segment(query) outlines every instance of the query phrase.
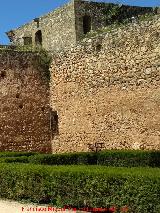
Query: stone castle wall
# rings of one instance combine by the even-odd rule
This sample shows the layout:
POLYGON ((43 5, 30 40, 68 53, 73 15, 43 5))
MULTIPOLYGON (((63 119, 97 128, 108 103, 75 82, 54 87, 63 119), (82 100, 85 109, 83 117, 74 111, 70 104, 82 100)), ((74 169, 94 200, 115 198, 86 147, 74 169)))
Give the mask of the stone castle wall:
POLYGON ((17 52, 11 51, 0 51, 0 103, 1 107, 0 112, 0 151, 26 151, 47 152, 51 152, 50 133, 50 118, 49 95, 49 85, 43 72, 42 68, 36 65, 38 63, 34 63, 38 60, 37 56, 30 53, 17 52))
POLYGON ((136 7, 96 2, 92 2, 77 0, 73 0, 65 5, 45 15, 35 19, 29 23, 7 33, 15 45, 20 45, 29 44, 34 46, 37 45, 37 39, 40 40, 43 48, 49 51, 58 52, 63 50, 68 49, 73 46, 84 37, 87 32, 94 31, 105 26, 110 24, 115 21, 121 21, 124 19, 131 18, 132 16, 136 16, 141 15, 145 13, 152 13, 154 12, 153 8, 140 7, 136 7))
POLYGON ((75 44, 76 40, 75 27, 74 10, 74 6, 73 2, 70 2, 62 7, 39 18, 38 23, 35 21, 34 20, 29 23, 24 25, 13 31, 14 35, 12 39, 13 39, 13 44, 18 45, 24 45, 24 37, 31 37, 32 39, 32 44, 35 45, 35 36, 36 32, 40 30, 42 34, 42 45, 44 49, 52 51, 59 51, 70 46, 75 44))
POLYGON ((130 24, 121 28, 113 30, 111 33, 103 33, 92 38, 84 40, 82 44, 68 51, 55 56, 51 68, 51 82, 50 86, 51 92, 51 105, 54 111, 58 111, 59 123, 59 133, 54 137, 52 142, 53 152, 63 152, 88 151, 88 143, 105 142, 105 149, 160 149, 160 16, 155 16, 153 20, 141 22, 140 24, 130 24))
POLYGON ((144 7, 132 6, 124 5, 109 3, 100 2, 86 1, 75 0, 74 6, 75 12, 75 22, 76 36, 77 40, 75 41, 79 41, 82 40, 85 36, 83 26, 83 16, 87 16, 91 18, 91 31, 95 31, 99 29, 107 26, 114 23, 115 22, 122 22, 125 20, 130 19, 133 17, 137 17, 141 15, 143 15, 147 13, 157 13, 157 11, 150 7, 144 7))

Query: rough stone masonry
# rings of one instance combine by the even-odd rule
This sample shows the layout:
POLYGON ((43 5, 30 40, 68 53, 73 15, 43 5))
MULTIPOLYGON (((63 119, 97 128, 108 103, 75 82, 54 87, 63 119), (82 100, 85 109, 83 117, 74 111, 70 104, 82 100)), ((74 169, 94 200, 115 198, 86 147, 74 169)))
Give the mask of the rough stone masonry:
POLYGON ((35 46, 39 45, 48 51, 59 52, 65 49, 69 49, 73 45, 74 45, 79 41, 83 39, 88 32, 98 30, 98 29, 109 25, 115 21, 122 21, 127 18, 136 17, 143 14, 156 12, 153 8, 149 7, 141 7, 122 5, 108 3, 77 0, 71 0, 70 2, 59 8, 47 14, 40 17, 36 18, 30 22, 23 25, 16 29, 10 30, 7 34, 9 38, 13 45, 31 45, 35 46))
POLYGON ((114 28, 110 32, 106 32, 105 25, 109 26, 112 22, 119 17, 123 23, 123 18, 130 19, 133 15, 137 16, 141 14, 153 12, 153 8, 141 8, 75 0, 66 5, 17 29, 9 32, 8 35, 15 46, 24 45, 39 45, 47 50, 55 52, 50 70, 51 76, 50 82, 46 79, 44 67, 39 64, 38 56, 32 53, 18 52, 15 47, 14 51, 0 50, 0 102, 1 106, 0 117, 0 150, 19 151, 34 151, 48 153, 54 153, 88 151, 88 143, 103 142, 106 149, 160 149, 160 27, 160 15, 152 15, 152 19, 141 22, 135 21, 129 24, 114 28), (101 27, 104 28, 101 33, 89 38, 84 38, 101 27), (123 16, 119 16, 120 12, 123 16))
POLYGON ((50 118, 49 95, 49 85, 45 75, 44 76, 43 68, 39 66, 38 58, 35 54, 29 53, 10 51, 0 51, 0 119, 0 151, 33 151, 45 153, 50 153, 52 149, 50 139, 50 118))
POLYGON ((131 24, 115 29, 108 33, 103 33, 92 38, 86 39, 79 45, 65 52, 55 56, 51 68, 51 81, 50 85, 51 93, 51 105, 54 111, 58 111, 59 121, 59 133, 53 138, 52 142, 53 152, 65 152, 88 151, 88 143, 105 142, 105 149, 131 149, 160 150, 160 16, 156 15, 152 20, 139 23, 131 24))

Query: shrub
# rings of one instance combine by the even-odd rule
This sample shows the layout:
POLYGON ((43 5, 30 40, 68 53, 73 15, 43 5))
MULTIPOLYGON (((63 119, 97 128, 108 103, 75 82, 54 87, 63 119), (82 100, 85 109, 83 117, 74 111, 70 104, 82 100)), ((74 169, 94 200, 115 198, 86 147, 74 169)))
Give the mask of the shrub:
POLYGON ((27 156, 23 156, 19 157, 12 157, 0 158, 0 162, 11 163, 29 163, 28 158, 27 156))
POLYGON ((156 167, 160 167, 160 151, 142 151, 122 150, 113 150, 109 151, 104 151, 96 153, 91 152, 85 153, 77 153, 57 154, 45 154, 30 156, 29 158, 29 162, 35 164, 56 165, 77 165, 81 164, 86 165, 94 165, 98 164, 98 165, 127 167, 144 166, 156 167))
POLYGON ((38 153, 32 152, 0 152, 0 158, 3 157, 14 157, 27 156, 35 155, 38 153))
POLYGON ((81 164, 88 165, 93 165, 97 163, 97 157, 96 153, 66 153, 64 154, 42 154, 29 157, 29 162, 35 164, 55 165, 77 165, 81 164))
POLYGON ((141 151, 123 150, 114 150, 112 151, 107 151, 99 152, 97 156, 97 161, 99 165, 111 166, 115 166, 134 167, 140 166, 144 167, 145 166, 156 167, 160 167, 160 151, 141 151))
POLYGON ((138 166, 144 167, 148 166, 149 167, 160 167, 160 151, 143 151, 121 150, 109 150, 107 151, 102 151, 97 153, 93 152, 74 153, 54 154, 48 154, 26 153, 15 153, 17 152, 0 153, 0 162, 10 162, 8 163, 14 162, 14 163, 18 162, 35 164, 50 165, 101 165, 106 166, 127 167, 140 167, 138 166))
POLYGON ((76 207, 82 207, 86 206, 93 207, 105 207, 116 206, 116 207, 129 206, 130 212, 139 213, 155 213, 160 212, 160 205, 159 201, 160 193, 160 169, 156 168, 115 168, 99 166, 51 166, 16 164, 1 164, 0 169, 0 194, 1 198, 7 198, 17 200, 25 199, 34 202, 50 202, 54 205, 63 207, 65 205, 70 205, 76 207))

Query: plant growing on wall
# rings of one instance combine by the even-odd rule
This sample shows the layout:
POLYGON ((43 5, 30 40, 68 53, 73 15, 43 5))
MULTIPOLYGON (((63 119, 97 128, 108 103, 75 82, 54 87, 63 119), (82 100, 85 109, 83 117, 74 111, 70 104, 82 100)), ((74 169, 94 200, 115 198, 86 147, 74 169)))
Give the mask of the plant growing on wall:
POLYGON ((49 81, 50 79, 50 73, 49 69, 52 59, 50 54, 45 50, 41 48, 36 54, 37 56, 37 61, 35 62, 38 67, 42 68, 43 73, 45 78, 49 81))
POLYGON ((1 45, 0 48, 0 52, 4 52, 7 53, 8 51, 17 52, 21 53, 22 52, 35 55, 35 57, 33 61, 33 65, 37 67, 35 68, 40 68, 41 71, 42 69, 43 75, 48 82, 50 79, 50 74, 49 69, 51 62, 52 59, 48 52, 45 50, 40 46, 33 47, 32 45, 21 45, 17 46, 9 45, 1 45))
POLYGON ((109 4, 108 4, 105 9, 104 12, 104 13, 106 17, 106 24, 112 24, 112 23, 117 21, 117 18, 119 14, 121 11, 121 6, 123 5, 119 4, 117 5, 109 4))

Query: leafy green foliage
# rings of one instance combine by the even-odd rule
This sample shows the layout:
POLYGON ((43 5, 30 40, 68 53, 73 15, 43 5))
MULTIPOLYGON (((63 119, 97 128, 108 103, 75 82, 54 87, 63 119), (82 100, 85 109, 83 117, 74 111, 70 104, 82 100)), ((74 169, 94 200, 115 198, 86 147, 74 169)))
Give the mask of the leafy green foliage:
POLYGON ((160 198, 160 169, 148 168, 117 168, 98 166, 51 166, 16 164, 0 164, 0 196, 3 198, 7 198, 17 200, 28 200, 33 202, 46 203, 51 203, 57 206, 71 205, 77 207, 83 207, 86 205, 91 207, 114 206, 118 207, 128 206, 131 212, 141 213, 156 212, 160 212, 159 196, 160 198))
POLYGON ((43 75, 47 81, 50 81, 50 73, 49 69, 52 61, 52 57, 51 56, 46 50, 42 49, 39 49, 41 50, 36 53, 37 59, 36 59, 34 64, 35 64, 36 67, 41 69, 43 75))
POLYGON ((41 72, 43 79, 47 80, 47 84, 50 80, 50 70, 49 72, 50 65, 52 61, 52 56, 45 50, 40 46, 36 46, 34 47, 30 45, 17 46, 9 45, 0 45, 0 53, 5 55, 9 53, 10 55, 10 53, 17 54, 15 53, 22 54, 23 56, 23 53, 26 57, 30 55, 32 56, 30 61, 33 66, 41 72))
MULTIPOLYGON (((110 11, 107 15, 107 18, 106 27, 100 28, 95 31, 90 31, 90 32, 86 34, 86 38, 90 38, 103 33, 110 33, 117 29, 121 28, 122 29, 126 28, 126 26, 130 26, 132 23, 132 22, 131 18, 127 17, 126 18, 122 18, 118 20, 118 18, 114 18, 114 19, 112 18, 116 16, 112 15, 119 12, 114 12, 119 10, 118 7, 114 7, 116 8, 112 11, 112 9, 108 10, 110 11)), ((148 13, 140 15, 137 16, 136 19, 137 24, 139 24, 144 21, 150 21, 154 20, 155 16, 155 14, 159 17, 158 13, 157 15, 156 12, 156 8, 153 13, 148 13)), ((119 16, 117 15, 116 15, 117 17, 119 16)), ((107 9, 106 12, 107 13, 107 9)))
POLYGON ((19 157, 9 157, 3 158, 5 157, 0 158, 0 162, 9 163, 29 163, 28 158, 27 156, 23 156, 19 157))
POLYGON ((30 152, 0 152, 0 163, 4 162, 7 163, 29 163, 28 159, 30 159, 27 157, 35 155, 38 153, 30 152))
POLYGON ((81 165, 79 164, 88 165, 93 165, 97 163, 97 157, 96 153, 68 153, 64 154, 42 154, 33 156, 29 158, 29 162, 35 164, 53 165, 81 165))
POLYGON ((32 163, 36 164, 55 165, 80 165, 78 164, 87 165, 102 165, 109 166, 130 167, 148 166, 153 167, 160 167, 160 151, 141 151, 121 150, 113 150, 109 151, 105 151, 96 153, 88 152, 90 153, 77 153, 57 154, 49 154, 51 155, 45 154, 37 155, 29 157, 29 162, 32 163))
POLYGON ((97 153, 91 152, 74 153, 54 154, 48 154, 26 153, 16 153, 12 152, 4 153, 5 152, 0 153, 0 162, 12 162, 17 163, 15 162, 28 163, 34 164, 53 165, 102 165, 107 166, 128 167, 160 167, 160 151, 144 151, 122 150, 109 150, 107 151, 102 151, 97 153))
POLYGON ((5 157, 13 157, 28 156, 35 155, 38 153, 32 152, 9 152, 5 151, 7 152, 0 152, 0 158, 5 157))
POLYGON ((116 150, 112 151, 104 151, 99 153, 97 159, 98 164, 100 165, 111 166, 115 166, 134 167, 138 167, 142 166, 143 167, 147 166, 154 167, 160 167, 160 151, 142 151, 124 150, 116 150))
POLYGON ((0 51, 9 51, 24 52, 34 52, 32 53, 36 52, 40 52, 42 49, 42 47, 40 46, 24 45, 0 45, 0 51))

